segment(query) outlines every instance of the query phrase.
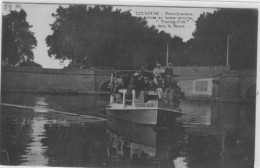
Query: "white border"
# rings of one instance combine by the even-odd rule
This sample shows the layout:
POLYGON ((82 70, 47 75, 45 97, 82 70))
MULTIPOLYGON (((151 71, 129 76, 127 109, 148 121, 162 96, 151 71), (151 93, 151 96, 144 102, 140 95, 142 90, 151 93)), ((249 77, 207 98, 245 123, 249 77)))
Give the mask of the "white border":
MULTIPOLYGON (((257 67, 257 85, 256 108, 256 125, 255 130, 256 128, 255 135, 255 168, 260 168, 260 114, 257 112, 260 112, 260 104, 259 106, 260 100, 259 96, 260 94, 260 88, 259 77, 260 71, 258 66, 260 65, 259 52, 260 44, 259 40, 260 34, 260 25, 259 27, 260 19, 260 4, 259 0, 255 0, 245 1, 247 0, 239 1, 214 0, 208 1, 204 0, 198 1, 177 1, 171 0, 173 1, 153 0, 97 0, 93 1, 89 0, 45 0, 1 0, 0 10, 2 14, 2 3, 5 2, 29 3, 46 4, 90 4, 97 5, 95 4, 104 5, 114 5, 121 6, 119 5, 142 6, 149 6, 172 7, 180 7, 215 8, 253 8, 258 9, 258 40, 257 67)), ((2 31, 0 35, 1 40, 0 45, 0 51, 2 44, 2 31)), ((2 24, 2 17, 0 17, 0 21, 2 24)), ((1 167, 10 167, 8 166, 0 166, 1 167)), ((1 63, 0 66, 1 69, 1 63)), ((1 78, 1 72, 0 75, 1 78)), ((0 100, 1 102, 1 97, 0 100)))

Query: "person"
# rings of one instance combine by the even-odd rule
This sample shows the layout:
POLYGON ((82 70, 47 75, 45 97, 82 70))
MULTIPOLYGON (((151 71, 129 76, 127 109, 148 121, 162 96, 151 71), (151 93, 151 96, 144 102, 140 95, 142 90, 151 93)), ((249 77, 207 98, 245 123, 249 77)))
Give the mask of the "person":
POLYGON ((148 77, 150 73, 151 72, 148 72, 145 66, 141 66, 141 68, 139 72, 141 75, 146 76, 148 77))
POLYGON ((174 80, 174 86, 173 84, 174 88, 173 87, 174 91, 173 98, 174 104, 178 107, 179 107, 180 101, 180 100, 182 97, 183 92, 181 92, 181 89, 179 85, 178 84, 178 80, 174 80))
POLYGON ((163 85, 161 77, 162 78, 161 76, 156 76, 155 79, 156 90, 158 97, 159 100, 161 100, 163 95, 162 96, 163 92, 162 87, 163 85))
POLYGON ((168 74, 166 77, 166 78, 164 82, 164 91, 163 96, 165 103, 169 103, 170 105, 177 104, 177 106, 180 102, 180 96, 181 90, 179 86, 178 86, 176 81, 172 79, 172 76, 168 74))
POLYGON ((148 91, 152 89, 151 86, 150 81, 149 83, 149 79, 146 75, 144 78, 144 87, 143 87, 145 91, 148 91))
POLYGON ((152 91, 153 89, 155 91, 156 90, 156 86, 153 79, 151 80, 149 80, 149 83, 152 91))
POLYGON ((156 67, 153 71, 154 77, 154 81, 155 85, 158 85, 156 86, 161 85, 158 83, 162 81, 160 81, 162 76, 162 75, 164 72, 164 71, 161 66, 162 65, 158 63, 157 62, 156 67))
POLYGON ((126 73, 128 74, 124 74, 122 77, 123 81, 123 88, 126 89, 128 88, 130 82, 131 74, 130 73, 126 73))
POLYGON ((135 88, 136 94, 136 98, 138 98, 141 91, 143 90, 144 84, 143 76, 139 73, 136 73, 135 88))
POLYGON ((117 79, 118 84, 119 83, 121 89, 124 85, 124 75, 122 74, 117 75, 119 76, 117 79))
POLYGON ((129 89, 128 87, 125 98, 126 102, 126 105, 132 105, 132 97, 133 99, 132 95, 133 97, 132 93, 132 89, 129 89))
POLYGON ((172 76, 168 74, 167 74, 163 84, 164 84, 163 87, 164 92, 163 93, 163 98, 165 102, 166 103, 170 103, 171 101, 169 100, 172 100, 170 96, 172 95, 173 89, 171 87, 172 80, 172 76))
POLYGON ((154 77, 159 76, 161 76, 164 72, 163 68, 162 68, 160 63, 157 63, 156 65, 156 69, 155 67, 153 71, 154 77))
POLYGON ((167 68, 166 66, 165 73, 164 71, 165 76, 170 75, 172 76, 173 74, 172 63, 168 63, 167 68))
POLYGON ((119 89, 121 89, 123 86, 123 79, 122 79, 120 74, 116 74, 114 80, 114 93, 118 93, 119 89))
POLYGON ((148 94, 149 90, 153 89, 152 88, 152 86, 150 84, 149 79, 146 75, 144 78, 144 88, 143 86, 144 92, 144 102, 147 102, 148 98, 148 94))
POLYGON ((135 88, 135 79, 134 75, 131 75, 130 78, 128 88, 129 89, 131 90, 135 88))
POLYGON ((141 66, 140 71, 140 73, 143 73, 147 71, 148 70, 144 67, 146 66, 141 66))

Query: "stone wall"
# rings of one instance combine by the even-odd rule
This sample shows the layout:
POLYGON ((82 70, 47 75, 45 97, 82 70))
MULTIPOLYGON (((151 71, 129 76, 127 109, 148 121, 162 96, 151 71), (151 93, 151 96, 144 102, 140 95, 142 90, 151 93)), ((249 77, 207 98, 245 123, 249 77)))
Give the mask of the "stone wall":
POLYGON ((235 99, 255 99, 255 96, 256 92, 254 92, 248 93, 249 89, 254 88, 255 91, 256 89, 256 71, 252 70, 246 70, 240 71, 236 70, 232 70, 221 74, 220 77, 219 90, 218 97, 222 98, 235 99))
POLYGON ((2 90, 14 90, 25 91, 48 92, 94 92, 96 88, 95 74, 95 70, 75 70, 69 69, 71 70, 61 69, 63 70, 55 69, 29 68, 18 68, 9 67, 11 68, 4 67, 2 70, 2 80, 1 78, 2 84, 2 90))
POLYGON ((214 76, 214 75, 210 78, 199 79, 199 76, 194 75, 192 76, 187 76, 190 77, 186 79, 185 76, 180 76, 179 79, 179 84, 181 88, 185 93, 186 97, 194 98, 201 97, 206 97, 219 100, 255 100, 256 92, 256 71, 252 70, 245 70, 241 71, 235 70, 231 70, 229 71, 225 71, 218 75, 214 76), (206 93, 204 93, 196 92, 194 88, 195 84, 195 82, 200 80, 208 80, 209 82, 208 89, 206 93), (214 85, 212 80, 218 81, 214 85), (188 79, 190 78, 194 78, 195 79, 188 79), (196 79, 197 76, 198 79, 196 79))
MULTIPOLYGON (((110 80, 111 74, 117 71, 114 70, 90 69, 51 69, 39 68, 17 67, 2 67, 2 79, 1 86, 2 90, 17 91, 47 92, 68 93, 85 93, 104 92, 101 89, 102 85, 107 84, 110 80)), ((117 72, 125 72, 123 69, 117 72)))

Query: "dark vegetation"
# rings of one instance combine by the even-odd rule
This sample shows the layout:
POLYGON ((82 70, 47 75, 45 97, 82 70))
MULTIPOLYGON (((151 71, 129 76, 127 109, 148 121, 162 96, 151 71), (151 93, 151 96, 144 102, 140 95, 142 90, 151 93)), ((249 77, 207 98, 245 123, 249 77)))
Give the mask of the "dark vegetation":
POLYGON ((23 9, 19 12, 15 11, 11 11, 8 15, 4 15, 2 18, 3 23, 2 26, 2 56, 1 60, 6 64, 12 65, 16 65, 18 63, 25 61, 29 61, 34 59, 34 55, 32 51, 33 47, 34 49, 37 44, 37 41, 35 37, 33 32, 29 30, 32 26, 26 21, 27 14, 23 9))
MULTIPOLYGON (((257 29, 258 11, 255 9, 219 9, 212 13, 202 13, 196 22, 196 29, 193 33, 193 37, 185 43, 181 38, 176 36, 172 37, 167 33, 163 31, 159 32, 155 27, 151 27, 147 25, 147 21, 143 18, 131 16, 130 11, 122 11, 118 9, 114 9, 110 6, 71 5, 67 7, 59 7, 53 15, 56 19, 53 24, 50 25, 53 33, 46 38, 46 42, 49 48, 48 55, 62 61, 67 59, 71 60, 71 67, 74 64, 88 64, 84 67, 106 67, 114 69, 137 69, 144 65, 148 69, 154 68, 156 61, 160 62, 163 66, 166 64, 166 47, 168 42, 169 48, 169 61, 175 66, 185 66, 189 65, 202 66, 226 65, 227 40, 229 35, 230 44, 229 51, 231 69, 256 69, 257 47, 257 29)), ((8 63, 14 65, 27 59, 32 61, 34 56, 32 50, 37 44, 34 33, 29 30, 30 26, 26 19, 26 12, 22 10, 19 12, 13 11, 3 17, 3 26, 2 61, 8 60, 8 63)))

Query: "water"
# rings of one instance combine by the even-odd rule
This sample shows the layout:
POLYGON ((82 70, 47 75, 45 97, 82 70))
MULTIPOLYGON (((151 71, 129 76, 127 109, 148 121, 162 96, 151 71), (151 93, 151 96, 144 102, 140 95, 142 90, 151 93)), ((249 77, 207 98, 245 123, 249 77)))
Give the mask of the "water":
POLYGON ((169 127, 158 127, 139 125, 124 122, 117 120, 104 120, 104 108, 110 98, 106 96, 59 95, 51 95, 20 93, 9 93, 2 93, 0 140, 0 165, 7 165, 59 166, 112 167, 150 167, 195 168, 248 168, 253 167, 254 161, 254 152, 255 112, 254 105, 250 104, 241 104, 198 102, 185 101, 181 103, 182 110, 188 113, 183 117, 183 125, 177 125, 169 127))

